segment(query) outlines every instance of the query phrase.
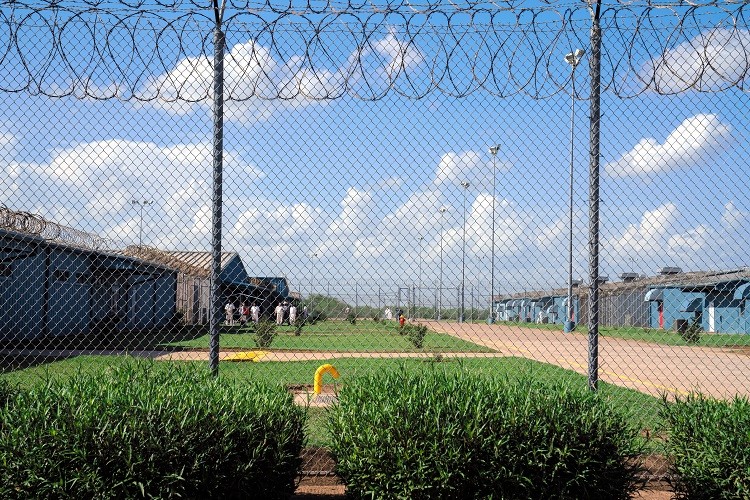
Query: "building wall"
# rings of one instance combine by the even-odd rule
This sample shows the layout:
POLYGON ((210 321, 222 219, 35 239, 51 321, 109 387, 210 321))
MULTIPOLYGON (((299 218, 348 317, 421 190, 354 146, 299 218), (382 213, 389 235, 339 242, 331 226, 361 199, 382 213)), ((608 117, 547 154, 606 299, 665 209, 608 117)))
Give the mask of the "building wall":
POLYGON ((599 314, 600 324, 604 326, 609 326, 626 327, 630 326, 637 327, 648 327, 650 323, 650 308, 648 303, 644 301, 644 297, 648 290, 647 287, 630 289, 617 292, 604 294, 600 293, 599 298, 599 314))
POLYGON ((726 291, 720 291, 716 290, 712 291, 707 294, 704 306, 703 319, 704 331, 715 333, 735 333, 746 334, 750 333, 749 314, 743 300, 735 300, 733 297, 733 289, 726 291), (713 308, 713 322, 711 319, 711 308, 713 308))
POLYGON ((182 313, 182 321, 186 324, 207 324, 209 319, 210 297, 210 283, 208 278, 195 277, 181 273, 177 276, 176 283, 176 309, 182 313))
POLYGON ((153 289, 155 303, 154 304, 154 311, 153 322, 154 326, 162 326, 168 324, 173 320, 176 310, 176 288, 177 274, 174 272, 163 272, 154 282, 153 289))
POLYGON ((234 255, 229 262, 228 262, 221 268, 220 279, 223 282, 242 282, 247 281, 248 275, 242 261, 238 255, 234 255))
MULTIPOLYGON (((666 330, 674 330, 676 320, 686 320, 692 322, 696 314, 692 312, 680 311, 686 300, 697 298, 703 298, 704 294, 700 292, 685 292, 678 288, 665 288, 663 291, 663 328, 666 330)), ((649 301, 650 317, 649 326, 656 329, 660 328, 659 319, 659 301, 649 301)))
MULTIPOLYGON (((91 286, 88 281, 89 269, 89 260, 86 254, 73 252, 63 247, 54 247, 49 250, 48 291, 46 333, 52 336, 59 336, 84 333, 88 332, 90 324, 90 292, 91 286)), ((40 268, 37 272, 44 270, 40 268)))
POLYGON ((4 266, 3 276, 0 276, 0 339, 29 339, 34 337, 42 330, 45 313, 44 305, 45 291, 45 252, 38 245, 28 241, 19 241, 11 237, 4 237, 0 236, 0 258, 4 266))
POLYGON ((106 254, 47 242, 38 238, 0 231, 0 339, 28 340, 52 336, 85 335, 118 318, 112 325, 120 330, 147 328, 167 324, 173 317, 176 305, 176 271, 124 257, 106 254))

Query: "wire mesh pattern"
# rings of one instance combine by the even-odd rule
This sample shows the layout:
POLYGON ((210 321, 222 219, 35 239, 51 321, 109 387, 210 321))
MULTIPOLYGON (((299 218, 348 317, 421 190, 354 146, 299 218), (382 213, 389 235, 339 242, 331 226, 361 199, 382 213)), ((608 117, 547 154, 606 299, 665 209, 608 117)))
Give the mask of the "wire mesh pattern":
MULTIPOLYGON (((559 54, 587 44, 591 9, 583 3, 557 3, 523 6, 524 2, 471 2, 451 5, 403 2, 350 4, 243 2, 229 4, 221 25, 229 40, 224 96, 227 101, 273 100, 296 101, 334 100, 346 96, 375 101, 393 93, 410 99, 420 99, 437 92, 460 99, 479 91, 503 98, 520 93, 544 99, 569 89, 569 75, 559 54)), ((210 103, 214 15, 209 6, 198 2, 8 2, 2 16, 1 60, 16 70, 0 79, 0 89, 11 92, 99 99, 118 99, 157 102, 166 107, 177 102, 210 103)), ((631 97, 649 92, 675 94, 686 91, 711 92, 733 88, 745 90, 749 64, 741 58, 748 48, 747 27, 742 4, 635 3, 625 2, 605 6, 600 14, 601 27, 607 38, 602 57, 609 69, 602 77, 602 88, 619 97, 631 97)))
MULTIPOLYGON (((30 384, 48 373, 64 375, 71 364, 93 371, 128 355, 152 357, 162 363, 209 362, 213 352, 221 362, 219 372, 284 383, 306 402, 317 366, 334 362, 343 376, 417 363, 462 359, 466 366, 490 371, 531 370, 539 363, 590 377, 591 334, 597 335, 596 373, 624 406, 642 407, 645 422, 655 397, 698 390, 721 399, 750 393, 750 292, 747 118, 748 30, 742 3, 622 2, 602 5, 556 2, 229 2, 222 13, 207 2, 4 2, 0 20, 0 166, 0 331, 4 377, 30 384), (591 45, 592 18, 601 29, 601 54, 591 45), (216 39, 226 40, 222 67, 216 66, 216 39), (420 341, 416 325, 429 327, 420 341)), ((308 457, 310 472, 327 474, 308 457)), ((324 434, 311 443, 326 446, 324 434)))

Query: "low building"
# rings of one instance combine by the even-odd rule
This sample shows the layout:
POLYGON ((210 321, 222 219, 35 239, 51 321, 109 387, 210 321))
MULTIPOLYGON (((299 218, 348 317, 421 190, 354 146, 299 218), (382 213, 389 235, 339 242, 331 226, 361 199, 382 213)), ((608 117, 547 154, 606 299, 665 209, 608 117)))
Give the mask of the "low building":
MULTIPOLYGON (((164 251, 151 248, 134 246, 126 248, 127 253, 163 263, 178 270, 176 299, 177 308, 185 323, 192 324, 208 323, 210 307, 210 280, 213 257, 211 252, 193 251, 164 251)), ((233 303, 238 314, 239 306, 244 303, 251 305, 255 302, 260 308, 262 316, 270 318, 277 303, 295 300, 295 294, 290 289, 285 277, 254 277, 249 275, 242 260, 237 252, 222 252, 220 262, 219 285, 219 296, 223 314, 223 305, 229 302, 233 303)))
POLYGON ((0 339, 28 340, 105 332, 109 333, 146 329, 166 325, 175 318, 175 303, 176 271, 166 266, 119 254, 115 252, 103 251, 52 241, 41 236, 0 229, 0 339))
POLYGON ((750 333, 750 317, 746 311, 747 301, 750 296, 750 269, 744 268, 726 271, 679 273, 670 274, 659 283, 651 287, 644 295, 644 301, 649 304, 651 311, 651 328, 684 328, 687 324, 697 321, 703 331, 714 333, 750 333))

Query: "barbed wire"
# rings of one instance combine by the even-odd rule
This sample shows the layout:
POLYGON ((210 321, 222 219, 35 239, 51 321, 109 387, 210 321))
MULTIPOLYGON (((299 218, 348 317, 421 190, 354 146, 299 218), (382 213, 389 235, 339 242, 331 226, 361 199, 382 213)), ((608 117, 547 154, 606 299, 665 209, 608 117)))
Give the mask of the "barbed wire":
POLYGON ((50 221, 40 215, 28 212, 13 210, 0 204, 0 229, 7 230, 38 237, 55 242, 95 250, 115 250, 117 246, 116 241, 50 221))
MULTIPOLYGON (((481 91, 501 97, 523 94, 539 100, 570 89, 571 70, 562 58, 565 53, 588 46, 590 15, 586 2, 386 2, 296 2, 284 3, 268 2, 230 2, 222 28, 227 38, 225 100, 327 100, 345 97, 375 101, 393 93, 414 100, 435 92, 459 98, 481 91)), ((200 103, 209 101, 212 85, 211 64, 214 22, 209 1, 78 2, 3 2, 0 25, 0 91, 29 93, 57 97, 200 103)), ((600 17, 604 38, 602 58, 602 90, 627 98, 646 92, 669 94, 687 91, 712 92, 735 88, 744 92, 748 75, 750 39, 742 3, 690 2, 620 2, 607 4, 600 17)), ((588 85, 574 86, 579 98, 587 98, 588 85)), ((578 71, 576 79, 583 79, 586 72, 578 71)))

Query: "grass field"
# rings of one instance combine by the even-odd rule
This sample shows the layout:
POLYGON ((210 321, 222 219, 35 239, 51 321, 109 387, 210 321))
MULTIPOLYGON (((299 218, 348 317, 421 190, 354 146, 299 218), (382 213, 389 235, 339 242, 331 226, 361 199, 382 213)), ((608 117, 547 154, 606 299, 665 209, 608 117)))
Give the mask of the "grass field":
MULTIPOLYGON (((269 348, 276 350, 301 350, 347 352, 375 351, 390 352, 491 352, 491 349, 444 334, 430 332, 426 335, 424 349, 416 349, 406 336, 401 335, 395 322, 381 323, 363 319, 354 325, 339 321, 329 321, 303 327, 302 334, 297 337, 294 333, 294 327, 288 326, 277 327, 277 334, 269 348)), ((220 340, 222 349, 252 349, 256 347, 252 327, 222 327, 220 340)), ((193 339, 168 343, 164 345, 190 348, 208 348, 209 342, 208 334, 193 339)))
MULTIPOLYGON (((270 384, 295 385, 312 385, 314 372, 322 364, 328 362, 333 363, 341 374, 341 378, 334 382, 340 386, 352 377, 363 374, 393 370, 437 369, 451 371, 465 370, 490 376, 505 377, 511 381, 523 377, 530 377, 550 383, 555 382, 583 390, 587 387, 586 377, 555 366, 519 358, 481 358, 444 361, 438 362, 422 359, 388 359, 343 358, 334 360, 285 362, 239 363, 220 363, 220 376, 238 380, 260 380, 270 384)), ((94 372, 106 370, 127 360, 128 356, 81 356, 11 372, 1 375, 10 382, 27 387, 40 383, 49 378, 63 379, 81 371, 94 372)), ((661 423, 658 414, 659 399, 634 391, 601 382, 599 391, 628 416, 631 421, 641 429, 657 429, 661 423)), ((326 445, 328 438, 324 430, 325 409, 310 407, 309 418, 310 445, 326 445)), ((170 370, 178 361, 154 361, 159 369, 170 370)), ((204 362, 189 362, 204 367, 208 372, 208 365, 204 362)), ((334 384, 333 378, 325 377, 324 384, 334 384)))

